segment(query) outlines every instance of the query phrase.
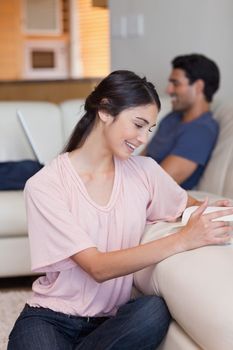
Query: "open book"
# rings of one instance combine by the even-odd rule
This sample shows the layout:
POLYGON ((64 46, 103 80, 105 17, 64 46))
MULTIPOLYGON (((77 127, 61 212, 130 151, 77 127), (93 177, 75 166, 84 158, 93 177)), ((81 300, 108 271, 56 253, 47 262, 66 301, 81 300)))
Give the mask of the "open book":
MULTIPOLYGON (((191 214, 199 207, 197 206, 193 206, 186 208, 182 216, 182 224, 185 226, 189 219, 191 214)), ((228 209, 233 209, 233 207, 218 207, 210 206, 209 208, 208 206, 204 212, 204 214, 205 214, 213 212, 220 211, 228 209)), ((229 215, 223 216, 213 220, 216 221, 227 221, 231 222, 232 220, 232 226, 233 224, 233 214, 231 214, 229 215)))

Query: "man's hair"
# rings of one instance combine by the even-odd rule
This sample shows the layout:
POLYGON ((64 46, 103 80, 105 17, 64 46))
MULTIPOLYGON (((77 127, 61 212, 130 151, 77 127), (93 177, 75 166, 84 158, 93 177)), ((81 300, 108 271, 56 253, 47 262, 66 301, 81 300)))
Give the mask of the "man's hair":
POLYGON ((218 90, 220 81, 220 74, 219 69, 216 63, 212 60, 200 54, 190 54, 188 55, 184 55, 175 57, 172 62, 173 69, 177 68, 178 69, 182 69, 185 73, 191 84, 199 79, 203 80, 204 84, 204 91, 203 91, 207 101, 211 103, 214 93, 218 90))

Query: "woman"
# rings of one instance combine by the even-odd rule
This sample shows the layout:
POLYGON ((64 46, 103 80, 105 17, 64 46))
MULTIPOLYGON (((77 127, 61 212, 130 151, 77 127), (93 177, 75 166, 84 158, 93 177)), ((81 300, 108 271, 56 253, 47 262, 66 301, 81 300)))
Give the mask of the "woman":
MULTIPOLYGON (((86 113, 77 125, 63 153, 28 181, 25 190, 32 264, 32 271, 46 273, 33 283, 33 294, 18 319, 10 335, 8 349, 46 350, 69 349, 155 349, 166 334, 170 319, 169 312, 162 298, 155 296, 146 296, 130 301, 130 297, 134 272, 156 263, 176 253, 210 244, 222 244, 229 240, 229 228, 222 222, 210 221, 224 213, 201 215, 207 206, 207 199, 203 204, 188 196, 152 159, 138 156, 131 156, 136 148, 147 142, 149 133, 155 125, 161 102, 153 85, 129 71, 116 71, 107 76, 86 99, 85 106, 86 113), (176 220, 188 205, 201 205, 192 216, 187 225, 175 234, 143 245, 138 245, 146 223, 154 223, 160 220, 176 220)), ((224 212, 225 216, 233 211, 229 209, 224 212)))

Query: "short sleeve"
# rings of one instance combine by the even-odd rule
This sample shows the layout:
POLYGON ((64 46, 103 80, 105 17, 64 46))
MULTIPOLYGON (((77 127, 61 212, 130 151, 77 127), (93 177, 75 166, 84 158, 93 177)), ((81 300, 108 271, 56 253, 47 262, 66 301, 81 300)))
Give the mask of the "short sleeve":
POLYGON ((26 204, 29 240, 30 244, 32 270, 37 272, 60 271, 68 269, 77 265, 70 257, 76 253, 88 248, 96 246, 85 231, 79 226, 71 212, 64 194, 59 187, 51 183, 36 186, 31 184, 29 179, 26 185, 24 193, 26 204))
POLYGON ((200 165, 204 166, 208 160, 211 152, 215 144, 217 136, 217 129, 215 133, 213 130, 209 128, 205 125, 199 124, 194 124, 192 125, 183 127, 182 131, 180 133, 174 146, 170 152, 171 155, 179 156, 192 161, 200 165))
POLYGON ((155 161, 149 158, 150 161, 149 166, 149 179, 150 197, 150 201, 147 208, 147 223, 150 224, 160 221, 173 221, 181 215, 186 207, 188 197, 187 192, 183 189, 173 180, 171 176, 166 173, 155 161))

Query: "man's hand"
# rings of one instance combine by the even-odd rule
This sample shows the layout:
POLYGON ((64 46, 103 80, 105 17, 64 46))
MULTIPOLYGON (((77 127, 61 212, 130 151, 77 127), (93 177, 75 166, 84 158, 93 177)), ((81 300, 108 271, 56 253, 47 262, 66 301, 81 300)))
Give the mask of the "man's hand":
POLYGON ((188 199, 186 208, 192 206, 199 206, 203 204, 203 203, 207 201, 208 206, 223 207, 233 207, 233 201, 228 199, 224 199, 218 200, 212 203, 209 203, 208 196, 204 201, 200 201, 189 195, 188 194, 188 199))
POLYGON ((211 206, 227 207, 233 207, 233 201, 228 199, 220 199, 222 200, 218 200, 208 205, 211 206))

